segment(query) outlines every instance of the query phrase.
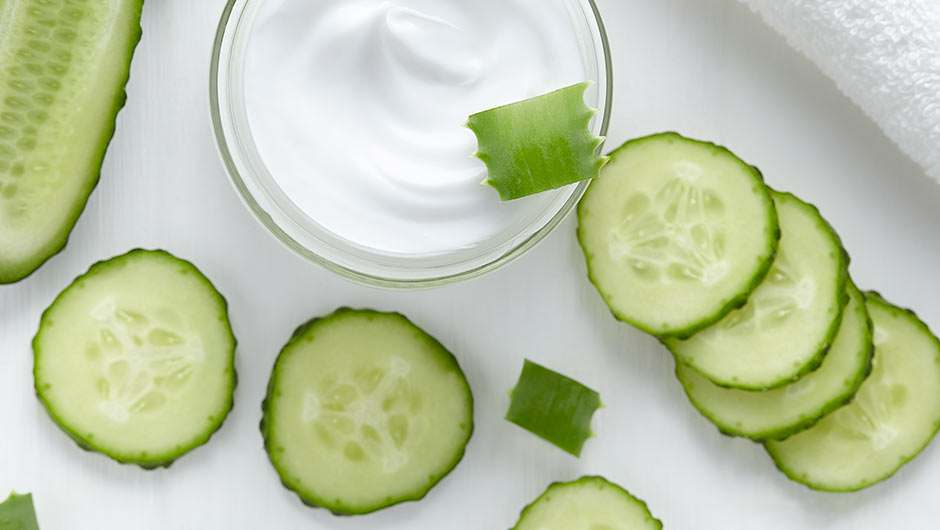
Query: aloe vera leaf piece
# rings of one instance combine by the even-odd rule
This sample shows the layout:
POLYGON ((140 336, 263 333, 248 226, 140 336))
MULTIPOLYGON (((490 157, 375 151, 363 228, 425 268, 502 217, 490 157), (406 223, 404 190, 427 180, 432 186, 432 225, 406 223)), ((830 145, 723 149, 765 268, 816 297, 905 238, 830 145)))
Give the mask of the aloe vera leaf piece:
POLYGON ((523 370, 515 387, 510 393, 511 403, 505 419, 533 433, 576 457, 580 456, 584 442, 593 435, 590 425, 594 412, 602 406, 599 394, 595 391, 572 379, 525 359, 523 370))
POLYGON ((597 177, 601 168, 607 163, 608 157, 598 155, 597 151, 604 139, 593 134, 588 127, 591 119, 597 111, 585 105, 584 92, 592 83, 583 82, 542 95, 471 115, 466 125, 478 136, 478 150, 474 155, 486 164, 489 176, 482 182, 497 190, 502 201, 508 201, 557 188, 580 181, 597 177))
POLYGON ((13 491, 8 498, 0 504, 0 530, 39 530, 31 494, 30 493, 19 495, 13 491))

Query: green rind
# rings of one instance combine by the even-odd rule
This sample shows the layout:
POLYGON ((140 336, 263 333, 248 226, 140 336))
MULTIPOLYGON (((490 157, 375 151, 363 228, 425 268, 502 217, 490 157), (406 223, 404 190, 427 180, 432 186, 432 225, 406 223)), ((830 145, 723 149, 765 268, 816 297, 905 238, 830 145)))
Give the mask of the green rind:
MULTIPOLYGON (((782 375, 776 379, 760 384, 751 384, 719 379, 696 365, 694 357, 684 356, 662 340, 663 345, 672 353, 676 360, 685 364, 698 372, 720 387, 753 391, 771 390, 787 385, 816 370, 822 363, 838 331, 841 322, 842 312, 848 302, 846 286, 849 281, 848 268, 850 259, 842 244, 841 239, 831 225, 824 219, 816 206, 801 200, 791 193, 774 190, 767 186, 772 196, 795 201, 810 212, 815 217, 835 248, 839 249, 837 256, 839 275, 834 286, 836 299, 838 304, 837 316, 831 324, 824 338, 818 343, 815 353, 802 366, 790 373, 782 375)), ((668 337, 682 340, 680 337, 668 337)), ((739 307, 745 306, 746 302, 739 307)))
POLYGON ((66 289, 62 291, 43 313, 40 320, 39 329, 32 342, 34 357, 33 378, 36 395, 53 421, 81 448, 87 451, 100 453, 122 464, 133 464, 147 470, 170 466, 177 459, 192 450, 208 442, 212 435, 220 429, 234 405, 234 390, 237 384, 237 376, 234 359, 237 341, 233 333, 228 315, 228 305, 226 300, 205 275, 191 262, 181 259, 163 250, 148 250, 138 248, 116 257, 96 262, 86 272, 75 279, 66 289), (124 262, 145 255, 157 255, 171 260, 188 269, 205 285, 207 293, 211 293, 217 300, 220 314, 225 316, 223 320, 232 344, 229 364, 231 368, 231 381, 228 404, 223 409, 214 425, 207 429, 204 434, 180 446, 182 448, 165 454, 130 459, 112 455, 109 450, 98 445, 69 427, 55 412, 52 404, 45 399, 38 385, 39 366, 42 354, 39 344, 43 326, 50 317, 50 312, 59 300, 76 287, 79 281, 90 276, 107 273, 109 269, 122 267, 124 262))
POLYGON ((0 503, 0 530, 39 530, 38 522, 36 516, 32 496, 30 493, 20 495, 13 491, 6 500, 0 503))
MULTIPOLYGON (((597 290, 614 317, 660 339, 667 338, 687 339, 696 333, 716 323, 733 310, 743 306, 752 292, 761 284, 770 270, 775 256, 780 236, 779 223, 771 197, 765 185, 763 175, 756 167, 746 164, 727 148, 714 143, 687 138, 676 132, 663 132, 627 141, 608 155, 610 160, 614 160, 619 152, 637 143, 652 139, 666 137, 674 137, 685 141, 697 143, 726 154, 739 161, 752 173, 757 183, 765 189, 764 200, 769 204, 768 229, 767 239, 771 242, 771 246, 752 276, 738 295, 731 298, 715 312, 687 325, 683 328, 667 330, 658 330, 644 323, 617 312, 613 307, 608 297, 599 285, 591 265, 591 254, 585 245, 582 231, 584 211, 583 212, 584 199, 579 203, 577 213, 578 221, 577 236, 579 244, 586 259, 588 278, 597 290)), ((592 192, 590 185, 584 196, 592 192)))
POLYGON ((662 522, 654 517, 650 511, 646 502, 636 497, 620 486, 600 476, 584 476, 576 480, 568 482, 554 482, 537 498, 523 509, 517 522, 510 530, 517 530, 519 526, 525 519, 528 514, 538 502, 550 494, 553 489, 563 488, 569 486, 575 486, 595 482, 601 483, 606 487, 611 487, 624 495, 629 503, 639 506, 646 514, 648 518, 648 523, 655 529, 662 530, 662 522))
POLYGON ((47 261, 65 249, 72 230, 83 212, 92 193, 99 182, 101 169, 108 147, 116 131, 116 117, 127 101, 126 86, 130 76, 131 59, 142 35, 140 21, 144 0, 120 0, 134 3, 134 28, 127 46, 127 66, 120 81, 120 92, 116 95, 107 121, 107 125, 95 150, 99 155, 91 161, 91 174, 86 177, 89 181, 84 194, 75 198, 74 205, 60 231, 28 262, 8 265, 0 265, 0 284, 11 284, 27 278, 47 261))
MULTIPOLYGON (((838 493, 848 493, 861 490, 890 478, 909 462, 918 456, 930 443, 935 437, 940 428, 940 419, 938 417, 931 433, 920 446, 909 455, 900 458, 896 467, 880 477, 861 482, 854 486, 843 488, 835 488, 813 483, 805 479, 785 465, 769 442, 764 443, 765 450, 773 461, 775 466, 790 479, 814 490, 838 493)), ((934 344, 937 354, 935 358, 936 362, 940 365, 940 340, 918 316, 913 310, 896 306, 884 299, 881 294, 876 291, 868 291, 864 293, 867 303, 877 304, 895 314, 911 319, 916 327, 920 328, 934 344)))
POLYGON ((424 498, 428 492, 455 468, 463 458, 467 444, 474 430, 472 392, 455 356, 438 341, 415 324, 402 313, 383 313, 369 309, 356 309, 348 307, 341 307, 331 314, 321 317, 316 317, 297 327, 288 342, 281 350, 275 362, 261 406, 262 416, 259 427, 264 441, 264 448, 284 487, 295 493, 304 505, 314 508, 323 508, 338 516, 351 516, 368 514, 403 502, 418 501, 424 498), (274 453, 269 412, 275 398, 274 393, 277 385, 278 365, 283 355, 309 334, 315 332, 317 326, 328 324, 331 320, 350 314, 368 315, 389 314, 399 317, 431 344, 441 360, 458 374, 467 396, 470 409, 468 413, 469 423, 467 434, 453 458, 437 475, 431 475, 425 488, 396 498, 390 498, 374 505, 357 509, 343 506, 305 491, 298 485, 291 482, 290 472, 281 466, 274 453))
POLYGON ((723 434, 728 436, 748 438, 756 442, 762 442, 766 440, 781 440, 806 429, 814 425, 826 415, 851 402, 858 389, 871 372, 874 350, 872 341, 873 325, 865 309, 866 329, 865 350, 859 353, 864 359, 861 365, 862 369, 856 372, 854 376, 843 392, 826 403, 814 414, 805 416, 794 422, 782 425, 772 429, 754 432, 741 430, 717 417, 699 402, 695 398, 679 375, 680 361, 676 360, 676 375, 683 387, 687 397, 694 407, 705 417, 723 434))
POLYGON ((495 188, 503 202, 539 193, 596 177, 609 158, 596 154, 604 139, 593 134, 589 127, 590 121, 598 111, 585 105, 584 94, 592 82, 582 82, 525 100, 480 112, 470 116, 466 125, 478 138, 478 149, 474 156, 484 162, 489 174, 482 184, 495 188), (545 112, 551 108, 550 103, 555 107, 555 112, 545 112), (561 139, 553 137, 553 133, 560 135, 561 139))
POLYGON ((591 421, 593 415, 601 405, 600 397, 598 393, 575 380, 526 359, 517 384, 511 392, 511 403, 505 419, 551 443, 578 458, 585 442, 592 436, 591 421))

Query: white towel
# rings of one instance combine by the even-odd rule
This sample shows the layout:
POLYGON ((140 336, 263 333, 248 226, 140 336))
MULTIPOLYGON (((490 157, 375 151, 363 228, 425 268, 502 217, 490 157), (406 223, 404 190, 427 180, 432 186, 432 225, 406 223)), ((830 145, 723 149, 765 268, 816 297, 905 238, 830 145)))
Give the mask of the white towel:
POLYGON ((913 159, 924 166, 928 174, 940 182, 940 0, 741 0, 746 2, 773 27, 787 38, 791 45, 809 57, 851 98, 913 159))

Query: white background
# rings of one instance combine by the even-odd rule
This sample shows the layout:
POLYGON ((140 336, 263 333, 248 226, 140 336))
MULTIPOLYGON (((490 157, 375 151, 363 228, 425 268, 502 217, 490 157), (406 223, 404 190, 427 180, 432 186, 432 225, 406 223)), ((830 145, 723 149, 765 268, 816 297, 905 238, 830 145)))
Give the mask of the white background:
MULTIPOLYGON (((571 219, 526 257, 481 279, 424 293, 383 292, 350 284, 293 255, 264 231, 241 204, 217 159, 207 113, 208 54, 223 0, 151 0, 143 10, 144 36, 133 63, 127 106, 121 113, 100 181, 65 250, 24 282, 0 288, 0 490, 33 491, 43 530, 103 529, 506 529, 513 525, 520 510, 552 481, 602 473, 642 497, 669 529, 823 529, 935 528, 940 515, 940 451, 935 443, 891 480, 856 494, 818 494, 783 477, 758 445, 722 436, 688 404, 673 375, 673 361, 657 342, 612 318, 588 281, 571 219), (53 425, 32 393, 30 341, 43 308, 92 262, 138 247, 163 247, 198 264, 229 300, 238 347, 236 408, 213 439, 166 470, 146 471, 82 451, 53 425), (461 361, 476 397, 476 429, 463 462, 421 502, 402 505, 368 516, 342 519, 305 506, 281 486, 266 457, 257 427, 266 380, 277 352, 297 324, 342 305, 403 311, 450 347, 461 361), (589 441, 579 461, 501 419, 524 357, 532 358, 597 388, 608 406, 595 416, 596 438, 589 441)), ((616 94, 608 148, 636 136, 667 129, 720 142, 763 169, 769 183, 816 203, 839 232, 853 259, 850 270, 860 287, 878 289, 893 301, 916 309, 930 326, 940 330, 940 187, 904 156, 832 83, 743 6, 731 0, 599 0, 613 47, 616 94)))

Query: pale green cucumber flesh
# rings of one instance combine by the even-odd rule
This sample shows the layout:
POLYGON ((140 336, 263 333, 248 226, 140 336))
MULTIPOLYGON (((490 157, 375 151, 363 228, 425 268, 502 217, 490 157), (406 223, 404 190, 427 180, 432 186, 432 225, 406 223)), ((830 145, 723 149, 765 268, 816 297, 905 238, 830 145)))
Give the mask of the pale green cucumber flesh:
POLYGON ((784 438, 809 427, 825 415, 844 405, 850 400, 871 370, 873 349, 871 321, 868 316, 863 296, 850 281, 848 285, 849 301, 844 311, 839 330, 831 348, 820 367, 815 371, 788 385, 771 390, 758 392, 719 387, 691 368, 677 361, 676 374, 690 400, 700 412, 726 434, 759 440, 784 438))
POLYGON ((619 486, 597 476, 589 476, 570 482, 553 484, 531 504, 524 509, 519 520, 512 530, 662 530, 662 523, 651 514, 646 504, 619 486))
POLYGON ((114 131, 116 115, 125 102, 124 89, 134 48, 139 40, 142 0, 7 0, 0 3, 0 283, 12 283, 27 276, 64 247, 69 235, 98 179, 103 157, 114 131))
POLYGON ((148 469, 168 465, 183 454, 204 443, 219 428, 232 407, 235 382, 234 358, 235 342, 228 319, 226 302, 205 276, 191 264, 162 251, 138 250, 94 265, 62 292, 43 314, 38 332, 33 341, 35 390, 53 420, 83 448, 99 452, 123 463, 132 463, 148 469))
POLYGON ((932 440, 940 426, 940 342, 914 313, 892 305, 875 293, 866 293, 867 306, 874 325, 874 339, 875 349, 872 374, 862 384, 852 402, 820 420, 816 425, 782 441, 767 441, 764 446, 779 468, 789 477, 814 489, 833 491, 855 491, 872 485, 889 477, 918 454, 932 440))
POLYGON ((845 303, 848 259, 837 235, 814 207, 789 194, 772 192, 780 222, 782 236, 774 263, 764 282, 753 292, 744 306, 732 312, 716 324, 686 340, 667 338, 664 343, 680 362, 686 364, 721 386, 751 390, 762 390, 786 385, 818 367, 836 335, 845 303))
POLYGON ((772 200, 759 172, 720 146, 688 139, 671 132, 629 141, 612 153, 599 178, 592 182, 578 209, 578 238, 585 255, 590 278, 617 318, 656 336, 688 337, 722 318, 733 309, 742 305, 768 272, 777 248, 779 233, 777 215, 772 200))
POLYGON ((295 492, 307 505, 323 507, 337 514, 364 514, 409 500, 418 500, 455 467, 462 457, 473 428, 473 402, 470 388, 455 358, 440 343, 399 314, 342 308, 329 316, 315 319, 300 327, 278 356, 263 405, 261 428, 268 454, 284 485, 295 492))

